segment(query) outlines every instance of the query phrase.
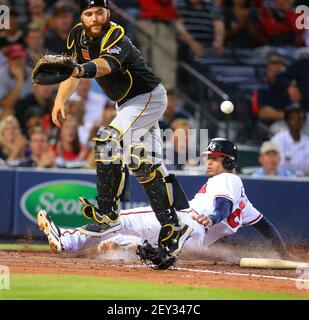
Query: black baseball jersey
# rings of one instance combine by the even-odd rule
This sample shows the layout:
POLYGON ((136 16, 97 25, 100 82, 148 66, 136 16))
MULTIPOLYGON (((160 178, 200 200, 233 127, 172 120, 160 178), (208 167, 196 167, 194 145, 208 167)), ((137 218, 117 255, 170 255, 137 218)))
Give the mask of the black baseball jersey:
POLYGON ((76 59, 78 63, 83 63, 100 57, 106 59, 112 70, 110 74, 96 79, 100 86, 111 100, 117 101, 119 105, 138 95, 150 92, 162 81, 154 75, 151 69, 146 64, 139 51, 124 34, 124 28, 112 22, 109 29, 101 36, 92 40, 86 37, 81 22, 72 28, 67 40, 67 47, 71 55, 76 59))

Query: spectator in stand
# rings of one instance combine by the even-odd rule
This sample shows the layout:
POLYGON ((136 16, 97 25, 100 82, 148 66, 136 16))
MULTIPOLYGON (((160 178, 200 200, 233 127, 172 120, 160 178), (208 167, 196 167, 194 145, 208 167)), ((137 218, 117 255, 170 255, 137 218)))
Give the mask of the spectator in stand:
POLYGON ((109 125, 114 119, 116 116, 117 112, 116 108, 116 104, 114 102, 110 101, 106 104, 104 111, 102 115, 101 126, 101 127, 105 127, 109 125))
POLYGON ((2 0, 1 3, 1 4, 9 6, 13 11, 17 12, 17 13, 19 17, 19 22, 23 29, 27 24, 28 22, 28 16, 27 18, 28 11, 28 7, 27 0, 2 0))
POLYGON ((45 42, 45 47, 51 52, 58 54, 63 54, 67 52, 67 45, 66 41, 71 29, 74 19, 72 8, 62 1, 59 1, 54 4, 52 12, 51 27, 46 35, 45 42))
POLYGON ((301 106, 303 98, 301 91, 296 80, 295 79, 291 81, 288 88, 288 93, 292 104, 295 105, 301 106))
POLYGON ((56 159, 56 165, 59 167, 67 167, 68 163, 73 161, 78 162, 87 160, 88 151, 89 152, 88 148, 80 143, 78 132, 78 123, 75 117, 71 116, 67 116, 64 120, 61 128, 58 132, 58 134, 54 148, 56 159))
POLYGON ((85 106, 85 102, 80 96, 76 95, 73 99, 71 96, 66 105, 66 110, 69 115, 74 117, 77 121, 79 127, 83 125, 84 124, 85 106))
POLYGON ((115 103, 110 102, 108 103, 107 103, 104 109, 101 120, 95 122, 92 127, 89 134, 88 141, 89 141, 94 138, 95 138, 97 132, 104 128, 102 127, 107 127, 113 120, 116 116, 116 110, 115 103))
POLYGON ((278 146, 274 143, 270 141, 266 141, 261 145, 259 159, 259 163, 261 164, 261 168, 260 168, 252 174, 254 177, 277 176, 286 177, 290 177, 294 176, 292 172, 281 168, 278 168, 280 161, 280 151, 278 146))
POLYGON ((29 9, 28 25, 34 25, 39 29, 42 31, 46 31, 49 19, 49 17, 46 13, 46 1, 42 0, 28 0, 28 11, 29 9))
POLYGON ((25 111, 25 129, 24 135, 28 138, 30 138, 30 133, 34 128, 39 127, 43 130, 43 123, 44 115, 42 109, 39 107, 41 106, 33 106, 25 111))
POLYGON ((159 122, 160 128, 164 130, 169 128, 171 127, 171 123, 176 119, 181 118, 185 119, 190 120, 192 126, 194 121, 193 120, 192 115, 183 108, 183 104, 182 100, 178 97, 174 91, 175 90, 169 90, 167 93, 168 101, 166 110, 159 122))
POLYGON ((285 69, 279 74, 278 78, 282 79, 295 80, 301 92, 302 96, 302 105, 307 113, 308 111, 309 113, 309 76, 308 72, 305 72, 305 70, 309 70, 309 58, 300 58, 302 59, 295 60, 285 69))
POLYGON ((191 155, 196 155, 196 152, 191 154, 192 149, 190 148, 195 148, 197 146, 189 145, 189 130, 192 129, 190 122, 185 118, 178 118, 171 123, 172 135, 168 135, 166 144, 164 150, 164 155, 166 167, 170 170, 183 170, 189 166, 193 166, 197 164, 197 159, 190 158, 191 155))
POLYGON ((26 52, 26 65, 32 68, 33 68, 36 62, 37 61, 41 58, 44 53, 44 33, 41 29, 37 28, 35 28, 32 24, 27 30, 25 38, 26 46, 27 47, 26 52))
POLYGON ((43 126, 47 132, 49 131, 50 119, 50 111, 52 107, 54 102, 54 98, 55 90, 57 89, 57 85, 52 85, 48 86, 42 85, 34 85, 33 88, 33 92, 17 102, 14 109, 15 111, 15 115, 19 122, 23 132, 26 132, 25 121, 25 114, 30 107, 36 106, 40 108, 44 117, 44 122, 43 126))
POLYGON ((293 7, 293 1, 287 0, 275 0, 269 4, 263 4, 261 8, 259 14, 259 19, 261 27, 266 39, 266 44, 274 46, 303 46, 304 44, 303 37, 302 37, 304 30, 298 29, 296 25, 296 21, 299 14, 296 13, 293 7))
MULTIPOLYGON (((288 92, 291 103, 288 107, 301 107, 302 105, 302 95, 299 88, 298 88, 296 80, 292 80, 288 88, 288 92)), ((287 129, 287 126, 285 120, 281 120, 274 123, 273 123, 270 129, 271 134, 273 135, 287 129)))
POLYGON ((293 172, 299 176, 309 175, 309 137, 301 133, 306 117, 305 112, 301 108, 292 106, 285 110, 285 119, 288 129, 285 131, 279 133, 272 138, 272 142, 276 143, 279 146, 281 159, 280 164, 281 169, 289 170, 293 172))
POLYGON ((295 83, 282 79, 278 79, 278 75, 285 67, 285 63, 284 59, 278 56, 272 56, 268 61, 266 70, 267 82, 264 87, 257 91, 258 103, 259 108, 258 112, 258 116, 260 123, 260 135, 263 140, 267 139, 270 134, 275 130, 278 130, 278 121, 282 121, 284 117, 284 111, 286 107, 297 100, 297 97, 301 97, 300 92, 295 83))
POLYGON ((229 2, 224 11, 225 22, 226 30, 226 47, 243 48, 249 48, 256 47, 262 40, 262 35, 259 30, 258 15, 256 9, 251 6, 251 0, 234 0, 225 2, 229 2))
POLYGON ((12 10, 10 12, 10 28, 8 29, 0 29, 0 39, 4 39, 6 41, 7 45, 17 44, 24 45, 24 35, 19 23, 19 17, 16 11, 12 10))
POLYGON ((29 136, 30 136, 28 150, 29 154, 28 158, 22 161, 19 166, 23 167, 48 168, 52 168, 56 167, 55 165, 55 157, 53 151, 52 151, 48 141, 48 137, 46 133, 43 129, 39 127, 35 127, 30 131, 29 136))
POLYGON ((309 135, 309 72, 306 70, 309 70, 309 57, 303 58, 294 61, 288 66, 286 70, 279 75, 279 79, 287 79, 291 81, 295 80, 301 92, 302 97, 301 101, 301 105, 304 110, 307 114, 307 120, 304 127, 303 132, 309 135))
POLYGON ((173 0, 140 0, 140 25, 143 30, 153 38, 151 39, 141 33, 138 39, 141 51, 147 62, 151 65, 155 72, 162 80, 162 82, 166 89, 174 89, 176 80, 177 45, 175 33, 175 24, 177 16, 176 9, 173 0))
POLYGON ((95 122, 101 120, 104 108, 108 101, 108 98, 103 94, 99 94, 91 91, 92 84, 91 80, 85 78, 81 78, 78 85, 76 92, 72 95, 72 99, 80 98, 85 101, 85 107, 84 124, 91 125, 95 122))
POLYGON ((178 16, 173 0, 140 0, 140 20, 139 22, 142 29, 145 30, 145 34, 139 34, 139 43, 141 51, 147 62, 151 65, 155 72, 162 80, 162 82, 166 89, 171 90, 175 89, 176 81, 177 53, 177 48, 176 29, 180 38, 186 43, 195 48, 199 47, 199 52, 201 47, 187 31, 182 21, 178 16))
POLYGON ((66 105, 66 109, 67 113, 68 114, 76 118, 78 126, 78 133, 81 144, 86 145, 88 144, 89 137, 91 128, 92 128, 93 123, 85 123, 84 117, 85 115, 85 101, 79 96, 74 96, 74 98, 71 97, 68 101, 66 105))
POLYGON ((32 70, 26 66, 25 61, 26 61, 25 57, 26 53, 24 47, 19 44, 15 44, 8 47, 6 51, 7 60, 7 64, 0 67, 0 107, 2 108, 2 112, 0 118, 10 114, 14 114, 14 106, 18 99, 21 99, 33 92, 32 91, 32 81, 31 76, 32 70))
POLYGON ((9 115, 2 119, 0 123, 0 158, 6 161, 10 165, 14 166, 19 164, 21 160, 24 156, 24 152, 26 143, 26 138, 22 135, 17 119, 11 115, 9 115))
MULTIPOLYGON (((139 0, 113 0, 114 4, 121 8, 128 15, 134 20, 138 19, 139 13, 139 0)), ((127 20, 119 16, 113 16, 111 20, 117 23, 118 23, 125 28, 126 33, 129 39, 135 44, 137 43, 137 38, 134 26, 131 24, 127 22, 127 20)), ((116 12, 112 11, 113 15, 116 14, 114 13, 116 12)))
POLYGON ((223 47, 224 43, 225 33, 224 18, 223 13, 220 7, 213 3, 213 1, 193 0, 179 0, 178 3, 177 8, 180 14, 178 21, 182 20, 184 27, 191 37, 192 38, 183 37, 182 33, 179 34, 179 39, 187 46, 181 46, 181 57, 188 61, 192 57, 192 53, 188 52, 189 47, 193 53, 198 56, 203 56, 205 49, 211 47, 216 54, 221 54, 224 49, 223 47))

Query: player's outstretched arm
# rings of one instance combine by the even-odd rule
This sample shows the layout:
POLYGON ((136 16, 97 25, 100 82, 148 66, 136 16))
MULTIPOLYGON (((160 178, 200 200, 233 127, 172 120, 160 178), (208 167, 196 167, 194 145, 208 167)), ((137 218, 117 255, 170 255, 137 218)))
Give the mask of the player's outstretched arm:
POLYGON ((215 200, 215 207, 214 212, 208 215, 202 215, 192 216, 192 219, 203 225, 204 225, 205 228, 208 228, 215 224, 219 223, 220 222, 229 216, 232 210, 233 205, 232 201, 229 200, 223 197, 217 197, 215 200))
POLYGON ((58 127, 60 127, 60 124, 58 118, 59 113, 61 113, 63 119, 65 119, 66 115, 65 114, 65 104, 73 93, 77 87, 79 82, 79 79, 72 77, 71 77, 66 80, 62 82, 61 83, 59 87, 58 91, 53 108, 52 113, 52 120, 54 124, 58 127))
POLYGON ((267 239, 270 241, 275 250, 279 253, 281 258, 284 259, 290 259, 294 260, 294 257, 290 255, 282 238, 279 232, 275 226, 264 216, 261 220, 252 226, 255 228, 267 239))

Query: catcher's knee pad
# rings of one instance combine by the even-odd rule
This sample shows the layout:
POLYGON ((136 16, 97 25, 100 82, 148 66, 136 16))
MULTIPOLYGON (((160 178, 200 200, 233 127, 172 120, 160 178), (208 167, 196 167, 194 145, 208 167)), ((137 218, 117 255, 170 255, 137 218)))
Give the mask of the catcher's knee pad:
POLYGON ((95 149, 95 158, 96 162, 111 163, 111 162, 116 163, 120 163, 121 155, 122 154, 121 141, 122 133, 117 129, 111 126, 108 126, 98 133, 97 136, 92 140, 96 142, 95 149))
POLYGON ((146 149, 142 146, 134 146, 131 150, 131 161, 129 167, 139 182, 144 188, 144 190, 148 197, 151 206, 155 213, 157 218, 162 225, 167 223, 178 224, 178 218, 174 208, 173 207, 174 202, 173 193, 173 185, 167 182, 160 164, 154 165, 150 159, 146 149))
POLYGON ((104 211, 104 214, 108 215, 117 212, 117 208, 125 185, 125 167, 123 163, 121 145, 121 132, 115 128, 109 126, 99 133, 93 140, 96 141, 95 152, 95 156, 97 167, 97 191, 98 193, 97 200, 100 211, 104 211))
POLYGON ((130 161, 129 168, 135 176, 139 182, 143 184, 148 182, 152 180, 155 176, 155 167, 150 159, 148 159, 148 154, 146 148, 143 146, 134 146, 131 148, 130 161))

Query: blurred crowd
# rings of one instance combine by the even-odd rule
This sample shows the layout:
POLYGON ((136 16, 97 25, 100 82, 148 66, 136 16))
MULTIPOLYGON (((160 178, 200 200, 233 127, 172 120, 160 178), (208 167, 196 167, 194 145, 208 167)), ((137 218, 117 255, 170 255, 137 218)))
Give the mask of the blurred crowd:
MULTIPOLYGON (((236 81, 225 82, 218 79, 220 69, 210 69, 215 65, 223 66, 223 71, 229 70, 225 65, 235 64, 248 66, 254 70, 253 84, 243 79, 238 83, 242 90, 246 86, 244 106, 242 100, 233 118, 240 132, 247 137, 253 133, 255 143, 260 146, 259 161, 262 167, 254 172, 254 176, 309 176, 309 130, 309 55, 306 49, 309 44, 309 17, 302 18, 295 10, 298 5, 309 5, 309 0, 113 0, 112 20, 124 26, 128 35, 163 82, 168 92, 168 107, 160 122, 161 129, 171 129, 174 134, 166 147, 173 146, 175 156, 189 153, 187 139, 189 130, 198 127, 199 120, 195 111, 178 93, 176 84, 181 76, 177 71, 177 62, 184 61, 197 68, 207 76, 215 73, 213 80, 234 93, 243 92, 230 86, 236 81), (184 140, 177 135, 180 131, 185 132, 184 140), (307 28, 300 28, 298 24, 305 25, 308 18, 307 28), (129 23, 124 15, 136 23, 129 23), (297 58, 294 53, 304 53, 297 58)), ((10 0, 1 2, 10 7, 10 29, 0 30, 0 160, 2 165, 47 168, 95 168, 91 140, 102 126, 108 125, 116 115, 116 105, 104 95, 93 80, 83 79, 66 106, 68 115, 59 129, 52 125, 50 114, 58 85, 50 86, 32 85, 31 75, 34 64, 44 54, 66 54, 66 40, 72 27, 79 21, 79 1, 69 0, 54 1, 48 0, 10 0)), ((187 158, 187 164, 171 164, 169 169, 183 169, 193 164, 187 158)), ((197 88, 191 83, 187 87, 196 95, 197 88)), ((235 141, 247 141, 240 135, 235 134, 235 141)), ((212 114, 218 112, 218 104, 212 114)), ((218 131, 209 133, 216 136, 218 131)))

